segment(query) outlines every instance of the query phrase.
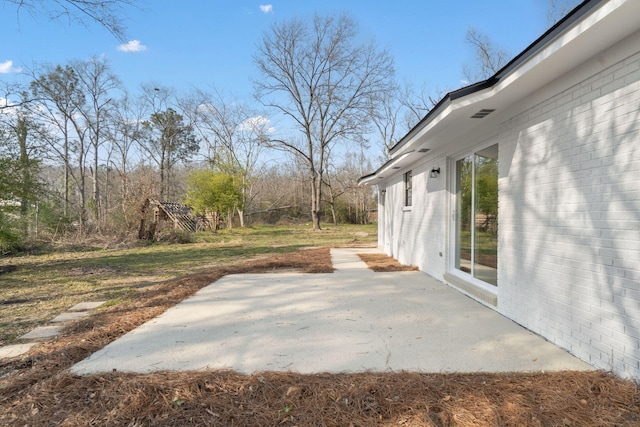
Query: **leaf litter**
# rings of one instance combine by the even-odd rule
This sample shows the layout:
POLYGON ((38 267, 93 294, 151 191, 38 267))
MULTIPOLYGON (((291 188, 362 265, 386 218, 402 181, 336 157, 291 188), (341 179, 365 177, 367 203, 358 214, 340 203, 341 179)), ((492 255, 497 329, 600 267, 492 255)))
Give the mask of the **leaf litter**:
MULTIPOLYGON (((10 426, 89 426, 93 425, 164 426, 399 426, 629 426, 640 425, 640 393, 637 384, 604 372, 593 372, 434 374, 403 372, 384 372, 299 374, 291 372, 263 372, 245 375, 230 371, 166 372, 139 374, 115 372, 85 376, 72 375, 67 368, 226 274, 267 272, 282 269, 290 269, 310 273, 332 272, 329 248, 319 248, 216 268, 177 280, 161 283, 143 291, 130 302, 101 309, 93 316, 73 323, 58 340, 41 344, 25 356, 0 362, 0 424, 10 426)), ((398 263, 390 258, 377 262, 398 263)))

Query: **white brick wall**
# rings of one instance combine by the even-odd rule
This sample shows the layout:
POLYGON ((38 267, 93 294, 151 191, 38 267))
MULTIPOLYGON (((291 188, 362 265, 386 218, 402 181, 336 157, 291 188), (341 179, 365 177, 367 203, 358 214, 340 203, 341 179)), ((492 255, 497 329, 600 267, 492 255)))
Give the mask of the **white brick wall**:
MULTIPOLYGON (((640 380, 640 52, 598 72, 600 62, 597 57, 585 67, 564 76, 522 103, 529 103, 524 112, 504 122, 483 145, 499 143, 499 218, 498 311, 597 367, 640 380), (540 102, 546 92, 555 94, 540 102)), ((449 247, 451 183, 447 183, 447 165, 454 161, 459 150, 468 150, 480 141, 457 141, 457 145, 413 165, 413 207, 403 209, 403 169, 382 184, 386 191, 383 218, 380 224, 381 247, 404 264, 418 265, 423 271, 442 281, 446 272, 449 247), (437 179, 429 178, 429 172, 433 166, 440 167, 441 173, 437 179)))
MULTIPOLYGON (((380 242, 386 253, 394 257, 404 264, 420 266, 421 270, 441 280, 445 270, 447 239, 447 218, 448 194, 446 190, 446 181, 447 171, 444 157, 428 158, 424 163, 414 166, 410 169, 401 170, 386 186, 384 214, 387 218, 383 220, 388 228, 384 232, 386 242, 380 242), (412 205, 409 209, 404 207, 403 198, 404 184, 402 179, 403 175, 407 170, 412 170, 413 178, 412 205), (430 178, 429 173, 433 167, 439 167, 441 172, 438 178, 430 178)), ((382 222, 378 227, 383 227, 382 222)))
POLYGON ((499 286, 498 311, 596 366, 626 376, 640 378, 640 54, 636 54, 553 97, 504 123, 499 132, 499 286))

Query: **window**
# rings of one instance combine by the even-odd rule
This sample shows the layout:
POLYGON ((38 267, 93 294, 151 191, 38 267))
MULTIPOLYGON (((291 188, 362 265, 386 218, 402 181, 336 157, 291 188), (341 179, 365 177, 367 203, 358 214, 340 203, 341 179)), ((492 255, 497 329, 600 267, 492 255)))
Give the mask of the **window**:
POLYGON ((498 230, 498 145, 494 145, 459 159, 456 163, 456 243, 455 268, 491 285, 497 286, 497 270, 498 256, 497 252, 498 230))
POLYGON ((412 171, 409 171, 404 174, 404 206, 409 207, 412 205, 412 171))

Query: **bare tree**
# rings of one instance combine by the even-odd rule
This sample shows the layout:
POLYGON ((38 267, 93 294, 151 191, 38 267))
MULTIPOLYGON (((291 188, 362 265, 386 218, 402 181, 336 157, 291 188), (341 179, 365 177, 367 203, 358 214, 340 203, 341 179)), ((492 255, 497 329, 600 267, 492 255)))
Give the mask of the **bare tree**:
POLYGON ((510 60, 512 55, 505 49, 495 45, 487 35, 480 32, 473 27, 468 29, 465 40, 474 50, 476 63, 472 67, 463 66, 463 77, 470 83, 481 81, 486 79, 493 75, 503 67, 510 60))
POLYGON ((130 99, 126 93, 116 104, 111 113, 110 119, 112 126, 108 129, 109 149, 109 165, 115 169, 120 186, 120 211, 127 226, 133 225, 128 215, 133 199, 138 202, 141 197, 134 196, 130 188, 130 179, 134 149, 140 143, 143 134, 142 125, 145 116, 144 109, 140 102, 130 99))
POLYGON ((206 160, 214 168, 238 178, 241 182, 241 201, 235 208, 239 214, 240 225, 244 227, 244 213, 254 196, 253 185, 257 179, 260 157, 264 149, 263 143, 266 139, 269 132, 269 122, 252 107, 238 99, 227 99, 219 92, 208 93, 203 91, 197 91, 188 99, 183 102, 183 110, 188 115, 192 115, 192 122, 206 145, 206 160))
POLYGON ((28 98, 27 92, 23 90, 17 96, 15 103, 7 103, 7 108, 0 111, 0 158, 3 162, 0 172, 1 187, 5 187, 0 192, 0 199, 11 200, 19 200, 20 208, 20 221, 23 235, 26 236, 28 230, 27 215, 30 207, 42 193, 42 186, 38 176, 40 165, 40 158, 43 150, 42 143, 38 135, 41 131, 33 115, 22 100, 28 98))
POLYGON ((34 75, 34 79, 30 85, 34 101, 30 106, 34 114, 38 116, 40 121, 54 131, 43 133, 43 137, 48 139, 50 148, 64 164, 65 168, 64 191, 65 207, 64 214, 69 215, 69 186, 70 178, 75 182, 79 198, 79 220, 81 231, 86 221, 86 201, 85 192, 87 144, 87 133, 81 115, 77 113, 83 108, 86 102, 85 95, 81 89, 77 72, 69 65, 63 67, 59 65, 55 67, 45 66, 39 75, 34 75), (75 154, 75 169, 72 165, 72 158, 75 154))
POLYGON ((372 105, 371 120, 379 137, 379 145, 381 149, 381 164, 388 159, 391 148, 398 142, 400 138, 418 123, 431 109, 437 102, 423 84, 417 91, 410 82, 403 85, 394 87, 391 91, 384 92, 374 105, 372 105))
POLYGON ((14 109, 26 105, 31 102, 31 97, 29 97, 27 93, 25 93, 20 83, 0 82, 1 87, 0 92, 0 112, 5 109, 14 109))
POLYGON ((114 105, 114 91, 119 88, 120 83, 118 78, 111 71, 108 63, 103 57, 93 57, 86 61, 75 61, 72 65, 78 77, 80 89, 84 92, 86 101, 78 111, 82 115, 87 132, 93 157, 90 170, 93 183, 92 190, 92 203, 94 218, 99 222, 101 215, 101 208, 102 202, 100 193, 99 172, 100 148, 106 139, 109 111, 114 105))
POLYGON ((549 8, 547 14, 547 26, 552 27, 556 23, 566 16, 580 1, 578 0, 549 0, 549 8))
POLYGON ((368 220, 368 211, 371 198, 371 193, 368 186, 358 186, 358 180, 367 170, 371 170, 372 166, 363 149, 359 153, 347 152, 342 157, 341 163, 337 165, 327 165, 327 170, 325 182, 328 195, 327 199, 335 225, 341 221, 359 224, 366 224, 368 220))
POLYGON ((371 119, 379 137, 381 152, 384 162, 388 158, 390 150, 395 144, 400 136, 407 130, 402 127, 402 117, 404 106, 398 94, 398 88, 394 89, 381 94, 380 98, 376 104, 372 104, 371 119))
POLYGON ((415 126, 438 102, 446 93, 442 90, 438 90, 434 92, 430 91, 424 83, 418 89, 410 82, 405 82, 401 89, 399 96, 399 100, 405 108, 404 114, 402 118, 402 122, 403 127, 407 132, 415 126))
POLYGON ((124 8, 134 6, 137 2, 134 0, 3 0, 7 3, 14 4, 18 13, 25 11, 33 16, 44 14, 48 15, 52 19, 65 19, 86 25, 90 22, 95 22, 103 27, 118 39, 124 41, 125 37, 125 28, 121 18, 122 13, 124 8))
POLYGON ((174 197, 172 183, 172 174, 174 166, 179 162, 189 160, 199 149, 199 143, 190 124, 185 124, 183 116, 170 107, 164 111, 152 113, 148 121, 143 122, 143 128, 146 133, 145 140, 141 142, 141 146, 159 168, 160 182, 160 189, 159 196, 161 200, 169 200, 174 197))
POLYGON ((274 25, 269 32, 265 33, 254 58, 261 77, 253 81, 257 96, 265 105, 274 109, 289 119, 300 133, 296 136, 289 135, 269 138, 269 146, 293 153, 304 160, 309 173, 311 200, 311 214, 314 229, 320 229, 323 171, 326 155, 332 145, 360 138, 369 122, 371 104, 392 88, 393 62, 387 51, 378 49, 374 42, 362 45, 356 44, 357 26, 348 15, 332 15, 324 17, 316 15, 310 22, 297 19, 274 25))
POLYGON ((177 96, 176 92, 173 88, 165 86, 157 82, 150 82, 141 85, 140 98, 140 105, 145 107, 147 116, 170 108, 177 109, 177 96))

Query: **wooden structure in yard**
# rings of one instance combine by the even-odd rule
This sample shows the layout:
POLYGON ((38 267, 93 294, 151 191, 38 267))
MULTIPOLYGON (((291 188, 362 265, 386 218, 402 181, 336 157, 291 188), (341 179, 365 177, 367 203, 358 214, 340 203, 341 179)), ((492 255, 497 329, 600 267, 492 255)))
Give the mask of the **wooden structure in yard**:
POLYGON ((157 232, 162 226, 163 223, 169 222, 174 230, 181 230, 189 232, 193 232, 197 230, 198 220, 191 213, 190 207, 173 202, 164 202, 153 199, 145 198, 142 202, 139 209, 139 217, 138 238, 142 240, 154 240, 157 232), (153 220, 149 219, 149 206, 153 206, 153 220))
POLYGON ((154 206, 154 222, 159 223, 162 221, 172 222, 174 230, 181 230, 191 232, 195 232, 197 227, 197 219, 191 214, 191 208, 185 205, 174 202, 164 201, 149 199, 150 204, 154 206))

